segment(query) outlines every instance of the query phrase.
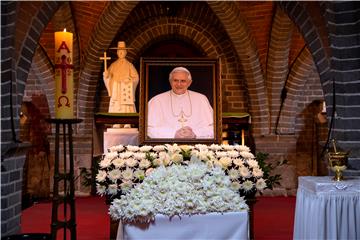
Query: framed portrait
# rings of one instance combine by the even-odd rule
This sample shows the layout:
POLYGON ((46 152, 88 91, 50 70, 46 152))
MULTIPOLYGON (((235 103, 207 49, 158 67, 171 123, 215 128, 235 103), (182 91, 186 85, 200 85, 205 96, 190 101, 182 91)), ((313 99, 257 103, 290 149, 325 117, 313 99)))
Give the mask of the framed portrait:
POLYGON ((142 58, 140 64, 140 82, 139 136, 140 144, 147 144, 152 145, 168 143, 191 144, 203 143, 202 144, 220 143, 221 139, 221 83, 218 59, 200 58, 142 58), (172 70, 179 67, 183 67, 177 70, 184 73, 184 68, 190 72, 191 76, 190 86, 185 84, 184 78, 187 79, 188 74, 172 74, 173 78, 172 85, 169 78, 172 70), (188 135, 182 133, 190 130, 192 136, 188 135), (184 84, 180 86, 174 84, 184 84))

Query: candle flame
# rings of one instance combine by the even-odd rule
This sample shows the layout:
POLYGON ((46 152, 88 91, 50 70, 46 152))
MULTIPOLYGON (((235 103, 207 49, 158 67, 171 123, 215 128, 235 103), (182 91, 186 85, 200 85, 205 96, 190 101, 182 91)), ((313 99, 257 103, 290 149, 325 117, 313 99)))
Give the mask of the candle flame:
POLYGON ((66 32, 66 28, 64 28, 64 32, 66 32))

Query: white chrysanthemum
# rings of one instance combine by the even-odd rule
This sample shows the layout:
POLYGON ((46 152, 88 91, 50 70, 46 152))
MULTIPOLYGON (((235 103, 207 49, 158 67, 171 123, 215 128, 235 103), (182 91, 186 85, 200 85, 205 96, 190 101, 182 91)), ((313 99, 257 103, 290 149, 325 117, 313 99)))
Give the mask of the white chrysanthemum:
POLYGON ((246 146, 240 145, 234 145, 234 148, 239 151, 242 152, 250 152, 250 148, 246 146))
POLYGON ((220 146, 226 151, 230 151, 235 149, 235 147, 233 145, 223 144, 220 146))
POLYGON ((239 156, 239 152, 234 150, 230 150, 232 151, 228 151, 227 154, 229 157, 233 158, 237 158, 239 156))
POLYGON ((181 150, 185 151, 189 151, 193 149, 194 147, 190 145, 181 145, 179 146, 181 150))
POLYGON ((248 168, 243 166, 239 168, 240 175, 245 178, 250 177, 250 172, 248 168))
POLYGON ((138 216, 145 221, 149 221, 157 214, 163 214, 169 216, 187 214, 185 215, 213 212, 222 212, 247 210, 248 208, 243 198, 239 196, 238 192, 233 190, 231 184, 229 177, 225 175, 224 171, 220 168, 208 169, 206 164, 200 162, 196 163, 191 163, 187 166, 175 165, 166 168, 162 166, 154 170, 152 174, 144 179, 142 183, 137 185, 133 188, 125 195, 121 196, 121 200, 114 200, 110 208, 110 213, 113 218, 130 221, 139 220, 138 216))
POLYGON ((100 168, 106 168, 110 167, 112 160, 112 158, 104 158, 99 164, 100 168))
POLYGON ((133 182, 131 181, 125 181, 121 183, 120 186, 121 190, 125 192, 130 191, 133 185, 133 182))
POLYGON ((97 194, 101 195, 102 197, 106 192, 106 186, 98 184, 96 184, 97 194))
POLYGON ((139 150, 141 151, 139 152, 150 152, 148 151, 152 150, 153 147, 152 146, 144 145, 145 146, 141 146, 139 150))
POLYGON ((145 171, 145 175, 148 176, 152 173, 154 169, 153 168, 149 168, 145 171))
POLYGON ((209 149, 216 152, 217 151, 221 150, 223 148, 219 145, 217 144, 213 144, 209 146, 209 149))
POLYGON ((139 151, 140 147, 139 146, 129 145, 125 147, 127 148, 127 150, 132 152, 136 152, 139 151))
POLYGON ((256 188, 260 191, 262 191, 267 185, 264 179, 262 178, 261 178, 257 180, 256 184, 256 188))
POLYGON ((126 166, 131 167, 131 168, 136 166, 138 163, 138 161, 133 158, 129 158, 125 160, 126 164, 126 166))
POLYGON ((242 159, 238 158, 237 158, 233 160, 233 163, 237 166, 242 167, 240 166, 244 166, 244 163, 242 159))
POLYGON ((200 151, 203 151, 208 150, 208 146, 204 144, 196 144, 195 147, 197 149, 200 151))
POLYGON ((241 184, 239 182, 235 181, 230 183, 232 184, 230 185, 231 189, 235 190, 233 191, 237 191, 241 188, 241 184))
POLYGON ((242 185, 242 190, 243 188, 246 192, 251 190, 253 188, 254 184, 252 181, 248 180, 247 180, 243 182, 242 185))
POLYGON ((153 147, 153 150, 157 152, 164 151, 165 150, 165 146, 163 145, 157 145, 153 147))
POLYGON ((134 153, 130 151, 124 151, 126 152, 121 152, 119 155, 120 158, 126 159, 132 157, 134 153))
POLYGON ((122 145, 115 145, 117 146, 113 146, 108 149, 112 152, 120 152, 124 150, 124 146, 122 145))
POLYGON ((116 168, 121 168, 125 166, 125 160, 121 158, 117 158, 113 160, 112 163, 116 168))
POLYGON ((174 163, 178 164, 182 162, 183 161, 183 157, 182 155, 178 153, 175 153, 170 156, 170 160, 174 163))
POLYGON ((155 158, 152 162, 153 166, 157 167, 163 165, 163 163, 162 159, 158 158, 156 160, 155 158))
POLYGON ((248 159, 250 160, 247 160, 248 165, 253 168, 259 167, 258 162, 257 161, 253 159, 248 159))
POLYGON ((133 178, 133 171, 131 169, 127 168, 126 170, 122 171, 122 177, 124 180, 125 181, 132 180, 133 178))
POLYGON ((232 159, 228 157, 221 157, 219 160, 220 163, 223 168, 228 168, 232 163, 232 159))
POLYGON ((239 171, 236 169, 232 168, 228 171, 228 175, 232 181, 233 180, 239 178, 239 171))
POLYGON ((117 157, 118 155, 118 153, 116 152, 111 152, 106 154, 105 153, 104 159, 110 159, 111 160, 117 157))
POLYGON ((114 169, 108 172, 108 177, 111 181, 115 183, 119 178, 120 180, 121 175, 121 171, 118 169, 114 169))
POLYGON ((96 176, 97 183, 98 182, 104 182, 107 176, 107 172, 102 170, 99 170, 96 176))
POLYGON ((143 180, 145 178, 145 174, 144 170, 138 170, 134 171, 134 174, 135 178, 140 179, 138 180, 143 180))
POLYGON ((247 159, 251 159, 255 158, 253 154, 250 152, 240 152, 240 154, 243 158, 247 159))
POLYGON ((138 160, 140 160, 146 158, 146 153, 144 152, 135 152, 133 155, 134 158, 138 160))
POLYGON ((118 188, 117 184, 109 184, 107 191, 109 192, 107 193, 113 195, 117 194, 118 190, 118 188))
POLYGON ((252 174, 253 176, 258 178, 263 176, 263 171, 258 167, 256 167, 252 169, 252 174))
POLYGON ((140 169, 145 169, 151 166, 151 162, 150 161, 146 159, 142 159, 139 164, 140 169))
POLYGON ((227 152, 223 151, 216 151, 215 154, 215 156, 219 158, 226 157, 227 157, 227 152))

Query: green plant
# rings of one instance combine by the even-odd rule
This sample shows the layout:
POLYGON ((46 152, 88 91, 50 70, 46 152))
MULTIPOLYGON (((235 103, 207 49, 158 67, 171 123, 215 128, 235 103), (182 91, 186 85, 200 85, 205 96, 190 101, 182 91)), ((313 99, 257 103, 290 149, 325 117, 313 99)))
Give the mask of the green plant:
POLYGON ((287 164, 287 160, 277 161, 275 165, 273 165, 270 163, 266 162, 267 159, 269 155, 268 153, 259 152, 256 154, 256 158, 257 160, 259 165, 263 171, 263 178, 264 178, 267 185, 266 189, 270 189, 272 190, 274 186, 279 185, 280 187, 280 181, 282 178, 280 174, 278 174, 272 175, 272 171, 278 167, 283 165, 286 164, 287 164))

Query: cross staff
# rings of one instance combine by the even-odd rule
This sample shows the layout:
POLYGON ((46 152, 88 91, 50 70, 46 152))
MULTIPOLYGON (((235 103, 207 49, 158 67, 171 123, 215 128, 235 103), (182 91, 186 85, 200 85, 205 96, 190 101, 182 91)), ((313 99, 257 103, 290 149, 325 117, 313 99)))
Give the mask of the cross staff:
POLYGON ((99 59, 104 61, 104 70, 107 71, 107 60, 110 60, 112 58, 108 57, 107 56, 106 52, 104 52, 104 57, 99 57, 101 58, 99 59))

